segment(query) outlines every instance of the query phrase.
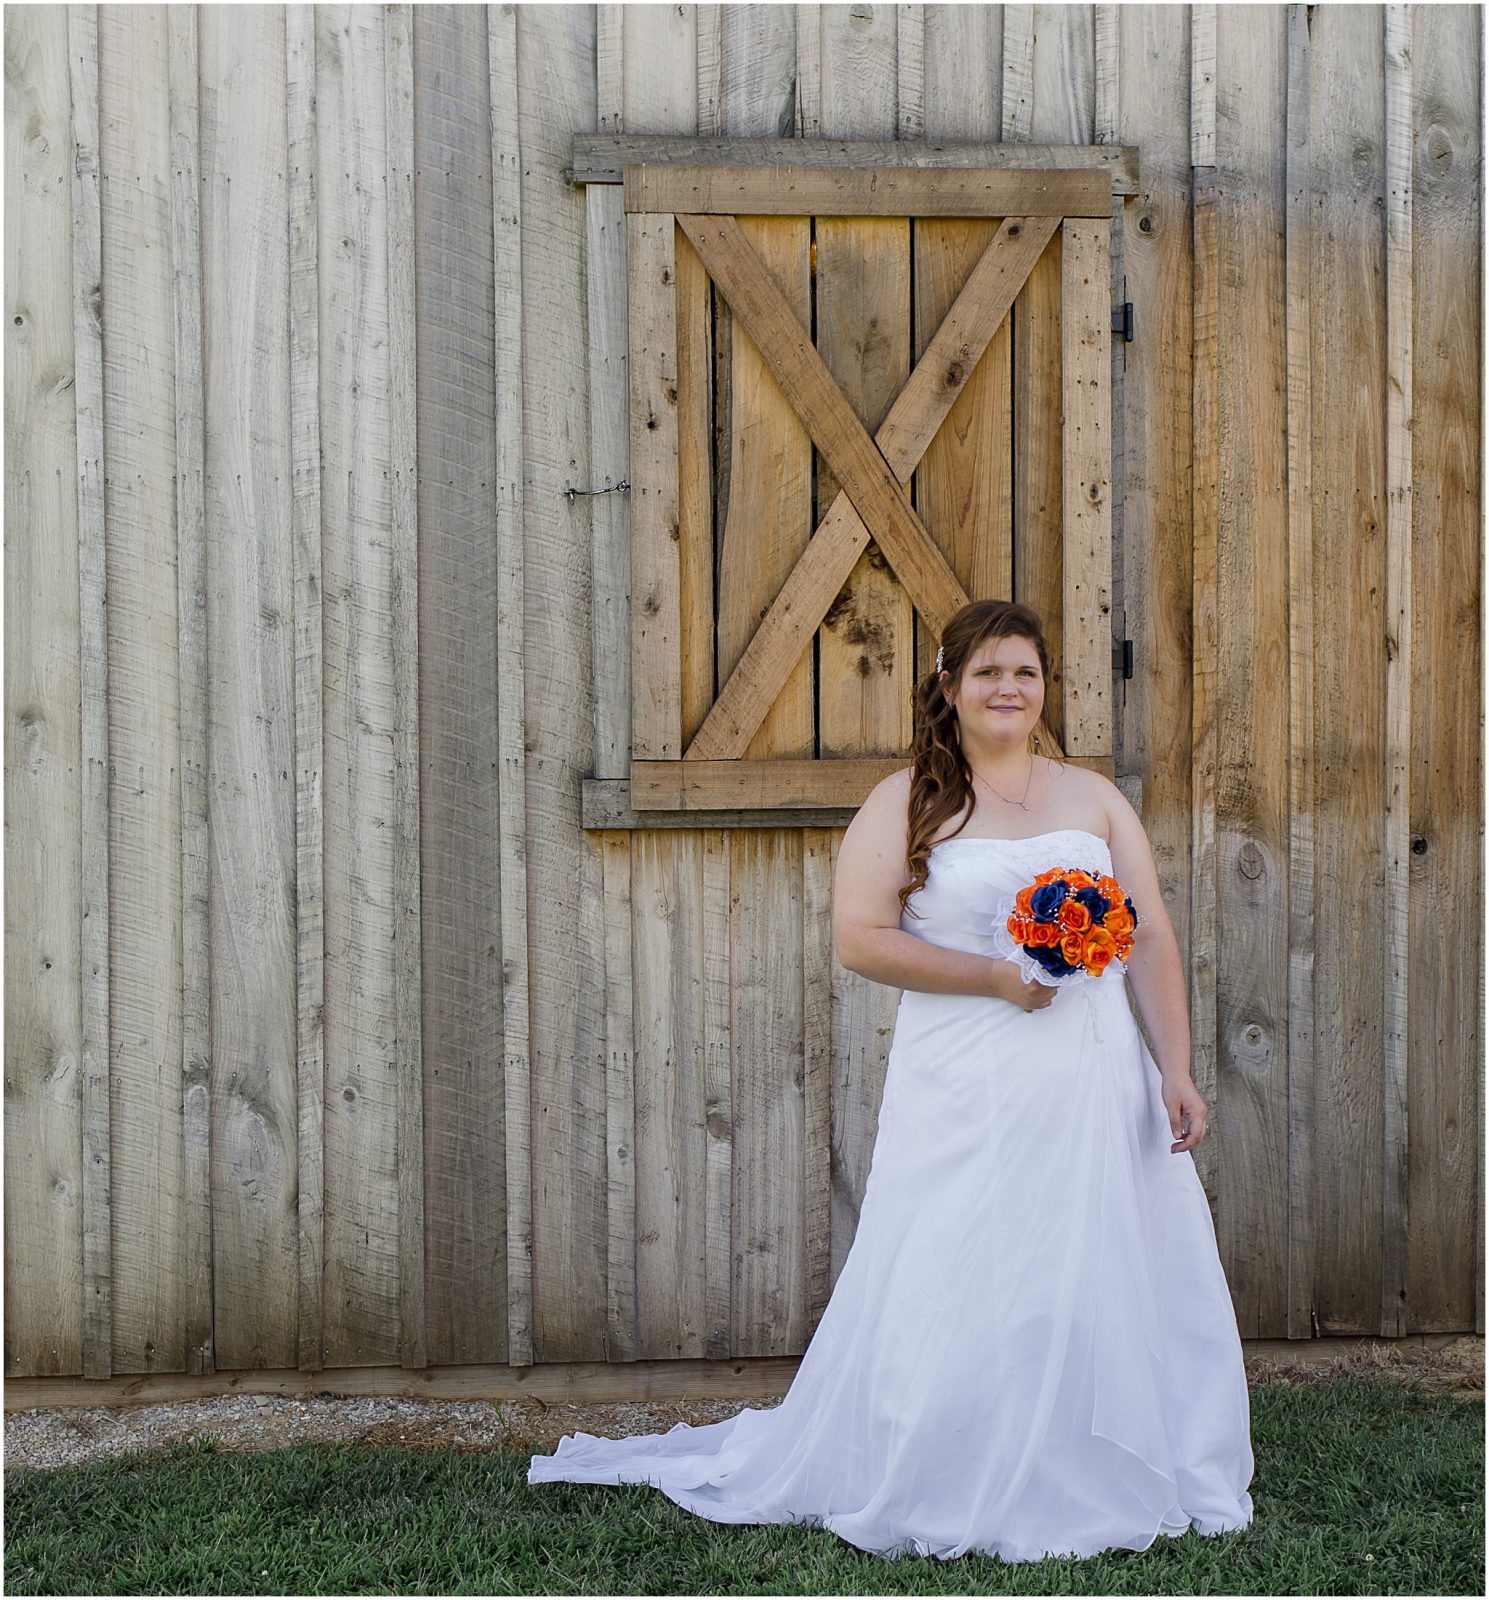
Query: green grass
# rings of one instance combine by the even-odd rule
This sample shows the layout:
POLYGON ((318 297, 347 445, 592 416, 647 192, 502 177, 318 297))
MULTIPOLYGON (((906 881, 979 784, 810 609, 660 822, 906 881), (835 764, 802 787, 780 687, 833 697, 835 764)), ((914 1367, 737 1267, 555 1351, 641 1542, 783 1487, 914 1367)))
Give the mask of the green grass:
POLYGON ((139 1453, 48 1474, 14 1470, 6 1475, 5 1588, 12 1594, 118 1593, 872 1594, 1482 1594, 1484 1574, 1483 1404, 1418 1393, 1399 1381, 1350 1375, 1317 1384, 1266 1383, 1252 1390, 1255 1520, 1249 1528, 1208 1540, 1192 1532, 1138 1552, 1010 1565, 976 1553, 956 1560, 873 1557, 818 1527, 719 1525, 689 1514, 649 1486, 525 1485, 527 1456, 348 1445, 295 1447, 259 1454, 231 1454, 208 1439, 167 1453, 139 1453))

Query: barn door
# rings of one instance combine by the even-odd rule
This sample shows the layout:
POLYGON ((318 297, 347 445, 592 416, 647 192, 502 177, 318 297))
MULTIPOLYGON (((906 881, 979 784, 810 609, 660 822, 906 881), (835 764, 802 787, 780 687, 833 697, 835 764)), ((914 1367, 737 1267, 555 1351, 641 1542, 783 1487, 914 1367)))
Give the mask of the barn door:
POLYGON ((1112 738, 1109 177, 1101 171, 700 166, 644 163, 625 167, 628 256, 633 656, 631 802, 633 809, 849 808, 906 759, 912 682, 931 660, 947 620, 971 595, 1028 598, 1044 616, 1057 663, 1042 735, 1071 759, 1111 770, 1112 738))

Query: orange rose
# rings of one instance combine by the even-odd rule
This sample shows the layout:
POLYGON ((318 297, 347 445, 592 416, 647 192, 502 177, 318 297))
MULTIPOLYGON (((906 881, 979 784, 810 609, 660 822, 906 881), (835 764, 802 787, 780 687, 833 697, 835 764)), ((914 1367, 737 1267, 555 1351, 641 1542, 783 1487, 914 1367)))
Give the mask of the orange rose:
POLYGON ((1053 945, 1060 936, 1059 930, 1054 924, 1039 922, 1033 922, 1027 942, 1031 946, 1043 947, 1053 945))
POLYGON ((1083 960, 1085 936, 1077 931, 1064 934, 1060 941, 1061 955, 1073 966, 1080 966, 1083 960))
POLYGON ((1119 953, 1118 942, 1107 929, 1098 925, 1085 934, 1084 951, 1084 963, 1093 974, 1099 975, 1113 958, 1119 953))
POLYGON ((1059 918, 1060 925, 1068 932, 1084 932, 1091 924, 1090 912, 1084 904, 1073 900, 1068 900, 1060 907, 1059 918))
POLYGON ((1132 933, 1135 925, 1132 915, 1123 904, 1110 908, 1102 920, 1107 930, 1118 938, 1132 933))
POLYGON ((1090 874, 1080 869, 1071 869, 1066 875, 1070 883, 1077 888, 1093 887, 1095 882, 1090 874))

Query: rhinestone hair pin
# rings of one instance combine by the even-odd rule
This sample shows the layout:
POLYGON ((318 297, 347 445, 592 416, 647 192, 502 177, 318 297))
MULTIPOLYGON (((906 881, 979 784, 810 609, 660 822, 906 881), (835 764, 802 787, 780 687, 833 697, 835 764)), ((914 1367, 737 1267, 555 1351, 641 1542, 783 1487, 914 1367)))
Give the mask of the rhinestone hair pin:
POLYGON ((938 673, 943 670, 944 652, 944 646, 938 646, 935 667, 938 673))

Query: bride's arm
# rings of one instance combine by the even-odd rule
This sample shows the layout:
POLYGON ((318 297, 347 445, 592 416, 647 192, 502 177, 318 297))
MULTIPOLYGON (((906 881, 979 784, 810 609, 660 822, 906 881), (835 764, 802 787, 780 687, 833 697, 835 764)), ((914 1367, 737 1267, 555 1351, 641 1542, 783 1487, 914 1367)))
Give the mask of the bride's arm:
POLYGON ((1118 787, 1103 779, 1103 794, 1110 826, 1110 848, 1114 874, 1134 903, 1138 919, 1133 948, 1126 961, 1126 972, 1163 1079, 1190 1079, 1192 1047, 1183 965, 1173 928, 1162 896, 1149 842, 1138 815, 1118 787))
POLYGON ((843 934, 836 934, 839 962, 847 969, 878 983, 898 988, 932 993, 965 994, 1007 999, 1009 978, 1018 978, 1018 970, 1008 961, 941 947, 899 929, 878 927, 857 929, 845 950, 843 934))
POLYGON ((899 890, 906 880, 905 846, 908 804, 908 772, 893 775, 876 786, 852 820, 840 843, 835 866, 832 917, 837 959, 848 970, 888 986, 925 992, 1010 998, 1010 983, 1023 984, 1017 968, 1007 961, 941 947, 900 928, 899 890))

